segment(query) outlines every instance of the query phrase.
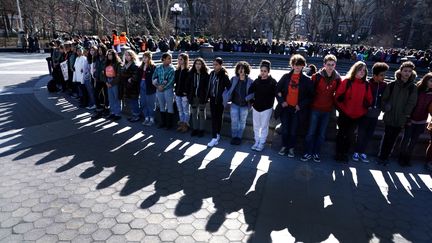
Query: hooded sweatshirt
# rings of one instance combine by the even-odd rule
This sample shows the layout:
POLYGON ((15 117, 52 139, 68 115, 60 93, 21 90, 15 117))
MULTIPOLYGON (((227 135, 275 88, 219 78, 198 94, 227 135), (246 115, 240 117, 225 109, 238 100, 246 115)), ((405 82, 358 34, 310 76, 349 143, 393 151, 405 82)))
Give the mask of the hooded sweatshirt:
POLYGON ((326 69, 321 69, 318 73, 312 76, 312 80, 314 83, 315 89, 315 93, 314 98, 312 104, 312 109, 317 111, 324 112, 331 112, 333 108, 334 104, 334 97, 336 90, 339 85, 341 81, 341 77, 337 71, 333 71, 332 75, 329 78, 325 70, 326 69))
POLYGON ((389 84, 386 89, 383 96, 382 103, 382 107, 385 112, 384 117, 384 121, 385 125, 389 126, 398 127, 402 127, 406 124, 407 120, 410 116, 416 104, 417 100, 417 90, 415 86, 414 81, 416 77, 416 74, 413 70, 413 73, 407 82, 404 83, 400 78, 400 69, 395 74, 396 81, 394 81, 394 84, 389 84))

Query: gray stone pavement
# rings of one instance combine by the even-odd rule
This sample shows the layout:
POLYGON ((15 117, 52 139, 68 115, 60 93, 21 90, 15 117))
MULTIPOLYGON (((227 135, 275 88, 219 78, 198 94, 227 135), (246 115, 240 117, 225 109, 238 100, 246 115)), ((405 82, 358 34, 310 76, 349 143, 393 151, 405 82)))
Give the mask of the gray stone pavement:
POLYGON ((194 138, 174 132, 143 127, 139 124, 130 124, 124 119, 116 123, 100 119, 92 122, 87 111, 76 108, 76 102, 61 94, 49 95, 44 85, 50 77, 43 76, 46 64, 42 54, 25 56, 0 54, 0 242, 245 242, 431 242, 432 238, 432 177, 423 170, 420 162, 409 168, 401 168, 395 163, 385 168, 372 164, 352 163, 340 166, 331 160, 331 151, 325 151, 322 163, 302 162, 277 155, 279 144, 269 145, 263 153, 251 152, 249 142, 233 148, 226 137, 216 148, 208 149, 205 145, 210 138, 194 138), (7 65, 8 70, 3 70, 2 65, 7 65))

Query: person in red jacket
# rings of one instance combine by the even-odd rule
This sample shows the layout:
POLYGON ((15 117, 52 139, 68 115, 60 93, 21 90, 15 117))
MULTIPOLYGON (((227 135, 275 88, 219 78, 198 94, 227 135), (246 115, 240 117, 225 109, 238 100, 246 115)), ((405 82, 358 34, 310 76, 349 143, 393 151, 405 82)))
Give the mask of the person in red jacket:
POLYGON ((334 107, 334 96, 337 88, 341 82, 341 78, 339 74, 335 69, 337 60, 335 56, 330 54, 325 56, 324 61, 324 67, 316 73, 312 75, 312 79, 315 89, 314 96, 311 107, 311 111, 309 128, 305 139, 304 154, 301 160, 303 161, 307 161, 313 158, 314 162, 320 162, 320 148, 325 139, 325 136, 330 116, 330 114, 334 107))
POLYGON ((367 80, 366 81, 367 73, 367 67, 365 63, 361 61, 359 61, 352 66, 344 79, 336 91, 335 99, 339 114, 337 121, 338 128, 336 140, 336 154, 335 161, 348 163, 348 153, 355 137, 355 131, 361 118, 366 115, 373 99, 371 89, 367 80))

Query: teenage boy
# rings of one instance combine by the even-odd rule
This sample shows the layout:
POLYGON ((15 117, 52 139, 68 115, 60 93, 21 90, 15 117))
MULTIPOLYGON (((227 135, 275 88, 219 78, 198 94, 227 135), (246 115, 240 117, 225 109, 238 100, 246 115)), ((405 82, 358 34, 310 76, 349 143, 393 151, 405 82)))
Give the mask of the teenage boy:
POLYGON ((282 125, 282 147, 278 155, 287 155, 291 158, 295 157, 294 150, 296 144, 296 140, 299 118, 306 114, 313 97, 313 85, 311 79, 303 73, 303 69, 306 65, 306 61, 303 56, 296 54, 291 57, 290 62, 292 69, 288 74, 283 75, 277 85, 276 92, 276 96, 278 103, 281 107, 281 113, 280 117, 282 125))
POLYGON ((312 159, 316 162, 320 162, 320 148, 325 139, 325 137, 330 115, 334 107, 334 96, 337 88, 341 81, 340 74, 335 70, 337 61, 337 58, 332 54, 324 56, 324 67, 312 76, 315 92, 311 107, 311 112, 309 128, 305 140, 304 156, 300 160, 305 161, 312 159))
POLYGON ((381 112, 382 97, 387 86, 387 84, 384 80, 386 76, 386 73, 389 67, 386 63, 378 62, 373 65, 372 70, 373 77, 369 81, 369 86, 371 89, 373 97, 373 101, 371 106, 368 110, 366 116, 361 119, 359 124, 357 142, 355 147, 355 151, 352 157, 353 161, 358 161, 360 160, 368 164, 369 160, 366 154, 367 145, 372 138, 381 112))
POLYGON ((412 111, 416 104, 417 100, 417 90, 414 82, 416 77, 415 66, 412 62, 408 61, 401 64, 399 70, 395 72, 395 81, 389 84, 385 90, 382 101, 382 107, 385 112, 384 116, 385 130, 378 159, 378 164, 387 165, 388 163, 388 158, 394 146, 396 140, 402 128, 405 126, 409 119, 412 111))

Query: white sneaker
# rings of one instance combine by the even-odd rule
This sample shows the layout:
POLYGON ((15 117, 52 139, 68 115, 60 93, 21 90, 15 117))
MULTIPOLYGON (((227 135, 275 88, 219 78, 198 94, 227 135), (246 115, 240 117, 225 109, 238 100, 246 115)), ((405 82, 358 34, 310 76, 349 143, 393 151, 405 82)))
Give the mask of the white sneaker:
POLYGON ((264 150, 265 144, 266 143, 259 143, 257 147, 256 146, 256 151, 260 152, 264 150))
POLYGON ((142 125, 147 126, 148 126, 149 120, 149 119, 150 118, 146 117, 142 124, 142 125))
POLYGON ((96 105, 92 105, 94 106, 89 106, 85 108, 88 110, 92 110, 96 109, 96 105))
POLYGON ((259 144, 259 142, 255 142, 253 146, 252 145, 251 150, 255 150, 256 151, 259 144))
POLYGON ((150 118, 148 124, 147 122, 147 126, 153 126, 155 122, 154 123, 154 118, 150 118))
POLYGON ((207 145, 209 147, 213 147, 217 145, 219 140, 217 138, 213 138, 207 145))

